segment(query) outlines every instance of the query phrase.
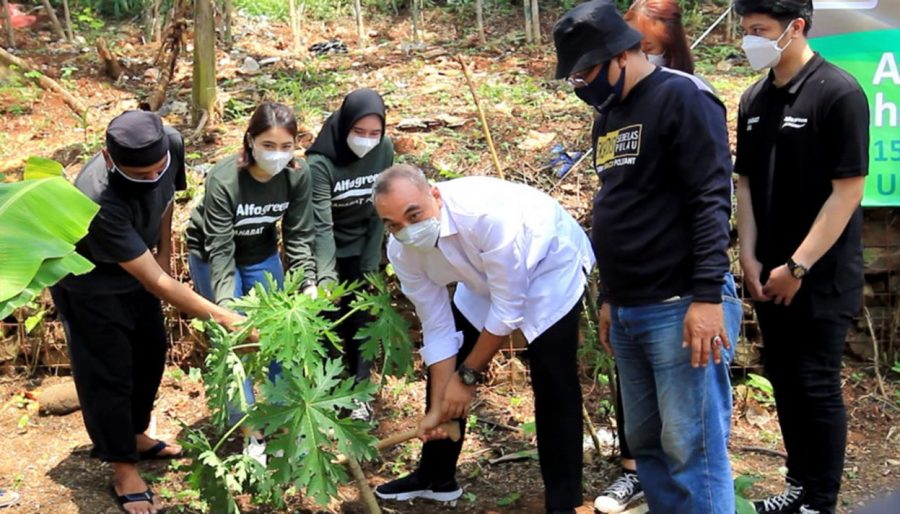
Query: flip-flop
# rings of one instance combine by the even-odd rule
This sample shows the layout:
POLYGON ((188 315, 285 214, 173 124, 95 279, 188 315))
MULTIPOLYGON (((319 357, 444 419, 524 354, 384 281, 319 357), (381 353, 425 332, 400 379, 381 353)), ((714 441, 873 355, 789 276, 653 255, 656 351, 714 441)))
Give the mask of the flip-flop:
POLYGON ((4 508, 13 506, 17 503, 20 497, 18 493, 10 491, 0 490, 0 508, 4 508))
MULTIPOLYGON (((116 501, 120 509, 126 514, 130 514, 125 505, 130 503, 147 502, 153 505, 154 493, 149 488, 143 492, 121 495, 119 495, 115 488, 114 484, 110 483, 110 489, 113 497, 116 501)), ((157 510, 157 514, 165 514, 166 510, 164 507, 157 510)))
POLYGON ((157 441, 157 443, 152 447, 144 451, 139 452, 139 456, 140 460, 161 460, 181 458, 183 454, 179 453, 174 455, 159 455, 165 448, 169 447, 169 444, 163 441, 157 441))

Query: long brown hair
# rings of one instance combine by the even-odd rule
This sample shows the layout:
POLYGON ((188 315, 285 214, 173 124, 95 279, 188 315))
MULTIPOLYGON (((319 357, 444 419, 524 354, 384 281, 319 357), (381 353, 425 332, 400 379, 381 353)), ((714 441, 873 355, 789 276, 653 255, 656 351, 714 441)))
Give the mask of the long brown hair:
POLYGON ((681 11, 677 0, 635 0, 624 16, 625 20, 642 33, 645 37, 649 35, 661 42, 665 51, 667 67, 691 74, 694 74, 694 63, 684 30, 681 18, 681 11))
POLYGON ((238 167, 245 170, 256 163, 252 153, 251 141, 259 135, 273 128, 283 128, 296 140, 298 133, 298 126, 296 118, 290 107, 280 103, 266 101, 262 103, 257 107, 249 121, 248 127, 244 135, 241 154, 238 159, 238 167))

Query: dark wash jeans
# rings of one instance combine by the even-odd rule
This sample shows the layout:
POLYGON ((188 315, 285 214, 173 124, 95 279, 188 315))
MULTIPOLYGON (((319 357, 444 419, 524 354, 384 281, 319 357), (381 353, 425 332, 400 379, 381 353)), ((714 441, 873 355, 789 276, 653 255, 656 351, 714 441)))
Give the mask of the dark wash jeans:
POLYGON ((728 273, 723 289, 723 305, 726 328, 733 349, 723 351, 722 363, 695 368, 691 366, 691 349, 682 347, 684 318, 692 299, 685 297, 650 305, 631 307, 611 305, 612 324, 610 337, 620 375, 627 443, 637 463, 637 471, 652 512, 686 514, 733 514, 735 510, 734 493, 727 444, 731 421, 732 399, 728 365, 732 360, 742 315, 741 301, 737 299, 733 278, 728 273))
POLYGON ((762 353, 765 372, 773 386, 780 426, 788 457, 787 462, 788 476, 802 484, 805 490, 805 503, 824 513, 834 514, 844 465, 847 434, 847 417, 841 389, 841 363, 847 334, 852 321, 851 316, 820 312, 818 316, 801 304, 794 303, 789 308, 766 301, 755 306, 764 342, 762 353))

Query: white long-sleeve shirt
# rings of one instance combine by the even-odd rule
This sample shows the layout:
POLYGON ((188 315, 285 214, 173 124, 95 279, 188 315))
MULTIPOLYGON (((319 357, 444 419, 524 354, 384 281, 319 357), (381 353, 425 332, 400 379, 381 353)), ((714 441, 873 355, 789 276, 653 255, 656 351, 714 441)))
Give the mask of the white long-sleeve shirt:
POLYGON ((402 292, 413 302, 422 325, 424 343, 421 353, 426 366, 456 356, 462 343, 462 333, 455 327, 447 285, 457 283, 453 303, 473 326, 503 336, 519 328, 529 343, 558 321, 580 301, 586 285, 586 277, 595 262, 590 242, 584 231, 556 200, 534 188, 487 177, 467 177, 437 184, 442 199, 440 236, 436 248, 425 251, 407 247, 391 236, 388 241, 387 254, 401 283, 402 292))

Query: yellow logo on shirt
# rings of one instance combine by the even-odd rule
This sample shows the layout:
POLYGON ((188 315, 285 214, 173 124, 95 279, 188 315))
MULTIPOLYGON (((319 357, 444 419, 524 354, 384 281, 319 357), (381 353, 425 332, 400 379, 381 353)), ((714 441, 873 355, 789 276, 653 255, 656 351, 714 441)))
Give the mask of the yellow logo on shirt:
POLYGON ((633 165, 640 153, 642 132, 642 124, 636 124, 612 131, 598 137, 595 144, 596 160, 598 171, 602 171, 616 166, 633 165))

